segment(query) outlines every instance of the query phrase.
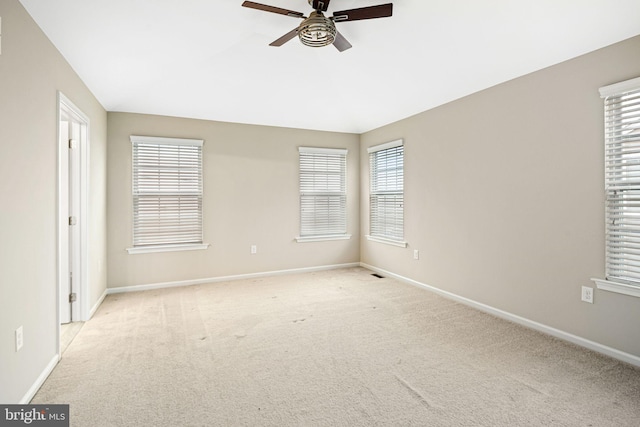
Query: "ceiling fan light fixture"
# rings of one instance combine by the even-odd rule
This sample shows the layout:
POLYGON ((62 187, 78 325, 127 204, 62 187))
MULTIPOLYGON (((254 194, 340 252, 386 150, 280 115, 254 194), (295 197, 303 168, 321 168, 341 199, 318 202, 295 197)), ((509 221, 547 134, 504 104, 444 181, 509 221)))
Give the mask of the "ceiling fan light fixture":
POLYGON ((333 43, 335 39, 337 31, 333 22, 331 19, 325 17, 321 12, 315 11, 310 14, 309 18, 305 19, 301 24, 298 30, 298 35, 300 40, 304 45, 312 47, 320 47, 329 45, 333 43))
POLYGON ((338 51, 342 52, 352 47, 342 34, 337 31, 335 22, 342 21, 354 21, 392 16, 393 4, 389 3, 334 12, 330 18, 325 17, 323 13, 327 11, 329 4, 331 0, 307 0, 314 9, 307 19, 303 13, 250 1, 244 1, 241 6, 264 11, 304 19, 300 25, 269 44, 271 46, 280 46, 298 36, 303 45, 311 47, 321 47, 333 44, 338 51))

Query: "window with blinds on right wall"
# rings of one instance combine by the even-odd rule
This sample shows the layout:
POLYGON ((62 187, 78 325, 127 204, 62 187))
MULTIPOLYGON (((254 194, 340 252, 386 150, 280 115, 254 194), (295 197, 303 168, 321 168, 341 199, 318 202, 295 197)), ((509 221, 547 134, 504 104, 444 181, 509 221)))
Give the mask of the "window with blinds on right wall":
POLYGON ((594 279, 598 288, 606 290, 640 297, 640 78, 631 80, 600 88, 600 93, 604 100, 605 117, 604 122, 605 134, 604 143, 606 210, 606 280, 594 279))
POLYGON ((404 151, 403 140, 397 140, 368 148, 370 169, 370 234, 366 237, 371 240, 403 247, 408 246, 404 240, 404 151))

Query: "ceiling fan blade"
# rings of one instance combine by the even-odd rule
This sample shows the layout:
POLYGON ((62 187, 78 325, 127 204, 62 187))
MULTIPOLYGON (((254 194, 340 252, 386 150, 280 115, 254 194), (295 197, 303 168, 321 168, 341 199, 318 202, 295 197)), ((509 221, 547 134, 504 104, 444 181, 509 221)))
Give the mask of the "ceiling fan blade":
POLYGON ((332 19, 336 22, 350 21, 387 17, 392 17, 393 3, 379 5, 334 12, 332 19))
POLYGON ((249 1, 244 1, 242 5, 244 7, 246 7, 264 11, 280 14, 298 18, 304 18, 304 14, 300 12, 293 11, 272 6, 262 4, 249 1))
POLYGON ((340 52, 344 51, 352 47, 352 46, 340 32, 336 32, 336 36, 334 41, 333 44, 340 52))
POLYGON ((324 12, 326 12, 327 11, 330 0, 313 0, 312 5, 312 7, 316 10, 320 10, 324 12))
POLYGON ((297 27, 281 37, 270 44, 270 46, 274 46, 278 47, 283 45, 285 43, 294 38, 298 33, 298 27, 297 27))

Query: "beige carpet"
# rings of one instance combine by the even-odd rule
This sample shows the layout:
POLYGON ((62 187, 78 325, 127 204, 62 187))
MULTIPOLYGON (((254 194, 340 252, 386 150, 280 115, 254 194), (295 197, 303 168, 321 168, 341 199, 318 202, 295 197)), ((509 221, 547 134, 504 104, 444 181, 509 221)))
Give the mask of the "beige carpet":
POLYGON ((379 279, 362 267, 108 296, 92 320, 86 323, 32 403, 70 403, 71 426, 636 426, 640 425, 640 370, 625 364, 463 306, 423 290, 389 279, 379 279))

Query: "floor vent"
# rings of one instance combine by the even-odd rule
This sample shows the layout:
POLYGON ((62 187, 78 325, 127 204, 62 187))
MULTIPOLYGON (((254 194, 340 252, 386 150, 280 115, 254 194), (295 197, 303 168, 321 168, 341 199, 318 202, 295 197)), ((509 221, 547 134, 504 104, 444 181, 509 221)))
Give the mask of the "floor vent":
POLYGON ((383 278, 385 277, 377 273, 372 273, 371 275, 378 278, 383 278))

